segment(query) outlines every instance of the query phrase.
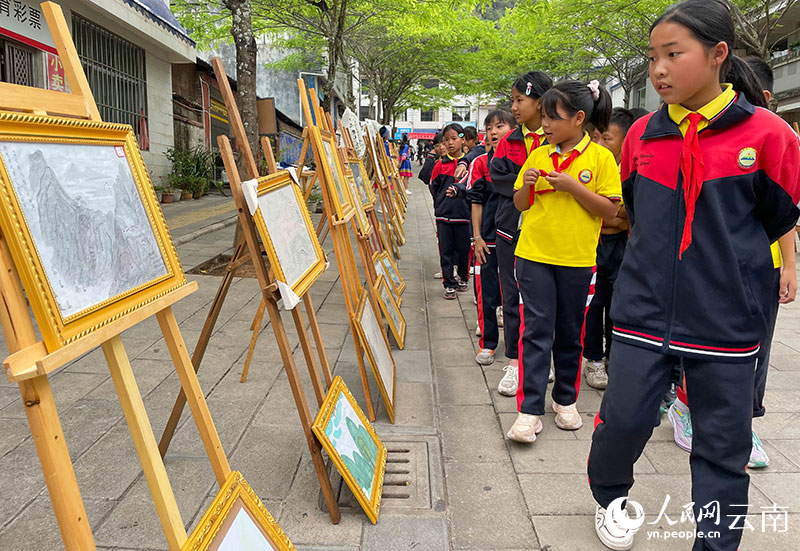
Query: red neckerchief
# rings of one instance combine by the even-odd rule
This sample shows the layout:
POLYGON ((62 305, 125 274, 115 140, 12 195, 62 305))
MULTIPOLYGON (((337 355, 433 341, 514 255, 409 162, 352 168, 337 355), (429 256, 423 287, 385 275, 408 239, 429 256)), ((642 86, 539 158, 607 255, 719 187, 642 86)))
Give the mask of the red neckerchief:
POLYGON ((541 138, 538 133, 529 131, 524 137, 531 137, 531 146, 528 152, 528 156, 534 150, 539 147, 541 138))
MULTIPOLYGON (((583 150, 573 149, 568 157, 563 162, 559 164, 559 155, 558 150, 551 155, 552 162, 555 169, 554 172, 560 173, 566 170, 576 158, 580 156, 583 150)), ((549 189, 536 191, 535 186, 531 186, 530 190, 529 205, 534 204, 534 196, 557 191, 556 189, 549 189)), ((550 172, 546 170, 539 169, 540 176, 548 175, 550 172)))
POLYGON ((679 252, 679 260, 692 241, 692 224, 694 217, 696 202, 701 192, 704 178, 704 163, 698 137, 698 123, 706 117, 698 113, 690 113, 687 117, 689 121, 689 126, 686 132, 682 146, 680 167, 683 178, 683 186, 686 215, 679 252))

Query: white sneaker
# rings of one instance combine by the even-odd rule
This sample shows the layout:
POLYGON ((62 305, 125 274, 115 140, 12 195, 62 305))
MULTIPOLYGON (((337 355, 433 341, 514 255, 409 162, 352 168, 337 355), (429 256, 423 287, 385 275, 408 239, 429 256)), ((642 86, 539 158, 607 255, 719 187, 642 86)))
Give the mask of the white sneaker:
POLYGON ((442 279, 442 272, 440 271, 435 273, 434 272, 433 277, 436 279, 442 279))
POLYGON ((602 361, 594 361, 586 360, 585 367, 585 376, 587 385, 593 388, 602 390, 607 388, 608 382, 608 377, 606 369, 606 364, 602 361))
POLYGON ((548 382, 551 383, 555 381, 555 372, 553 367, 551 366, 549 371, 548 382))
POLYGON ((498 392, 502 395, 511 397, 516 396, 518 387, 518 367, 516 366, 507 365, 504 369, 505 374, 498 385, 498 392))
POLYGON ((582 419, 576 407, 576 404, 565 406, 560 405, 554 402, 553 405, 553 409, 556 414, 555 421, 556 426, 563 430, 579 430, 582 426, 582 419))
POLYGON ((623 510, 620 513, 608 515, 605 509, 599 506, 596 507, 595 522, 595 528, 597 536, 606 547, 615 551, 626 551, 631 549, 633 545, 634 532, 621 526, 626 521, 630 522, 627 511, 623 510))
POLYGON ((536 439, 536 435, 543 431, 543 426, 539 416, 522 413, 518 413, 518 417, 506 435, 509 439, 519 442, 526 443, 533 443, 536 439))
POLYGON ((502 306, 498 306, 496 310, 497 323, 498 327, 502 328, 504 326, 503 315, 503 311, 502 306))
POLYGON ((495 357, 495 351, 488 349, 481 349, 479 353, 476 356, 476 362, 481 365, 490 365, 494 363, 495 357))
POLYGON ((479 337, 483 335, 482 334, 480 327, 480 323, 478 322, 476 322, 476 328, 475 335, 479 337))

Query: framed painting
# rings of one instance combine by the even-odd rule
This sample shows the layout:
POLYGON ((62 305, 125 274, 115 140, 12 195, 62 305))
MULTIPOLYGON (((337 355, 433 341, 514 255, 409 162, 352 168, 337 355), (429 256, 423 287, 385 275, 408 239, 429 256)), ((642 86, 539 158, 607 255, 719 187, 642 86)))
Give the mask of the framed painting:
POLYGON ((360 200, 362 207, 366 209, 374 206, 375 201, 375 197, 364 165, 360 159, 356 157, 352 157, 348 159, 348 164, 353 175, 358 193, 357 196, 360 200))
POLYGON ((338 221, 348 220, 354 213, 354 202, 347 184, 344 168, 341 163, 337 149, 336 137, 329 132, 313 125, 309 127, 317 171, 321 173, 321 177, 328 191, 327 196, 332 203, 331 210, 338 221))
POLYGON ((181 551, 296 551, 295 547, 239 471, 232 471, 230 475, 188 539, 181 548, 181 551))
POLYGON ((356 189, 356 183, 352 174, 348 171, 346 178, 347 183, 353 197, 355 197, 354 203, 355 217, 357 224, 359 233, 363 236, 367 236, 372 231, 372 227, 362 204, 358 197, 358 192, 356 189))
MULTIPOLYGON (((381 256, 388 253, 378 251, 373 253, 372 260, 374 269, 376 276, 376 282, 381 276, 385 279, 393 294, 398 305, 402 303, 401 293, 395 285, 394 281, 389 275, 381 258, 381 256)), ((394 245, 393 240, 391 245, 394 245)))
POLYGON ((394 261, 387 253, 384 252, 379 254, 380 260, 388 277, 394 284, 399 294, 401 294, 405 291, 406 285, 400 274, 394 261))
POLYGON ((302 297, 312 284, 326 270, 326 258, 317 236, 309 213, 305 205, 300 187, 296 184, 288 171, 280 171, 274 174, 259 178, 257 190, 258 208, 253 216, 257 228, 276 278, 289 286, 296 295, 302 297))
POLYGON ((379 514, 387 453, 386 449, 340 376, 337 376, 333 381, 326 397, 312 426, 312 430, 373 524, 377 522, 379 514))
POLYGON ((370 365, 377 382, 384 403, 391 422, 394 423, 395 373, 395 365, 386 334, 380 320, 381 313, 377 311, 375 303, 370 297, 371 293, 370 289, 364 287, 356 313, 356 328, 370 365))
POLYGON ((388 324, 392 334, 399 348, 403 349, 406 330, 406 322, 387 280, 383 275, 378 277, 374 287, 374 295, 378 301, 381 310, 388 324))
POLYGON ((47 348, 51 351, 72 342, 187 283, 132 129, 124 125, 14 113, 0 114, 0 224, 47 348))

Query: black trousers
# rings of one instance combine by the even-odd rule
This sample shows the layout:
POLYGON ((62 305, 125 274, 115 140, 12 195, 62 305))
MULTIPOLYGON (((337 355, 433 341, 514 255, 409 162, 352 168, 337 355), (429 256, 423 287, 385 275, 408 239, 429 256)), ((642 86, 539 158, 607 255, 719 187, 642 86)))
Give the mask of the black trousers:
POLYGON ((753 417, 760 417, 764 415, 766 411, 763 402, 767 378, 767 374, 771 345, 774 333, 779 307, 780 269, 774 270, 774 290, 772 302, 768 305, 769 309, 769 316, 766 334, 761 342, 761 347, 756 358, 755 383, 755 389, 753 407, 753 417))
POLYGON ((584 342, 584 358, 593 361, 599 361, 609 357, 611 345, 612 322, 610 316, 610 310, 613 293, 613 287, 617 277, 627 242, 627 232, 601 235, 597 250, 597 275, 595 287, 595 295, 590 305, 586 318, 586 332, 584 342))
POLYGON ((505 356, 509 359, 518 359, 518 349, 520 334, 520 325, 521 317, 520 298, 515 271, 515 252, 517 241, 516 234, 511 241, 504 237, 498 232, 496 243, 496 248, 504 323, 503 332, 504 336, 505 356))
POLYGON ((486 263, 481 265, 476 262, 474 269, 474 281, 477 300, 478 321, 481 332, 479 344, 481 349, 495 350, 499 340, 499 333, 496 310, 501 303, 501 297, 496 248, 489 247, 490 254, 486 258, 486 263))
POLYGON ((517 257, 516 270, 522 302, 523 315, 519 348, 519 385, 517 395, 518 409, 522 414, 543 415, 548 381, 551 353, 556 377, 552 393, 553 400, 560 405, 570 405, 576 402, 579 388, 585 314, 593 292, 594 267, 579 268, 558 266, 530 261, 517 257))
MULTIPOLYGON (((751 408, 741 406, 753 401, 754 362, 742 363, 728 363, 682 358, 693 425, 693 442, 690 458, 692 477, 692 502, 699 532, 719 531, 720 538, 696 538, 692 550, 736 551, 742 535, 742 516, 747 513, 749 478, 746 469, 751 449, 751 408), (701 518, 701 511, 709 511, 712 502, 718 502, 719 524, 712 518, 701 518), (734 522, 738 529, 729 529, 734 522)), ((634 482, 634 467, 660 418, 659 406, 671 380, 673 369, 682 359, 615 341, 610 360, 609 383, 596 419, 588 465, 590 484, 594 498, 601 507, 607 507, 616 498, 627 496, 634 482)), ((687 496, 671 495, 672 504, 690 502, 687 496)))
POLYGON ((458 283, 454 276, 454 268, 455 266, 459 277, 463 282, 469 281, 470 223, 451 223, 443 221, 437 221, 437 231, 443 287, 457 289, 458 283))

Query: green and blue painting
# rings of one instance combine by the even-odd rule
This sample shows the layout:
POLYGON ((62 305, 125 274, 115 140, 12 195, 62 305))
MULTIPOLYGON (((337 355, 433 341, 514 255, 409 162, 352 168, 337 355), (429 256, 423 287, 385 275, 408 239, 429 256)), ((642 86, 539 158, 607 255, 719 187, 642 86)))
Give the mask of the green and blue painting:
POLYGON ((357 483, 367 500, 371 499, 376 473, 376 465, 378 457, 378 447, 344 393, 340 391, 334 411, 325 428, 325 434, 342 459, 346 467, 355 479, 357 483))

